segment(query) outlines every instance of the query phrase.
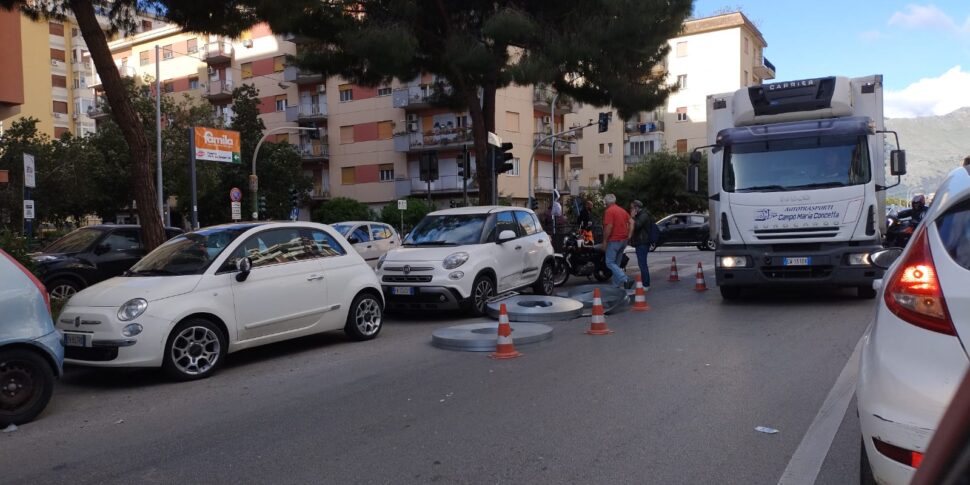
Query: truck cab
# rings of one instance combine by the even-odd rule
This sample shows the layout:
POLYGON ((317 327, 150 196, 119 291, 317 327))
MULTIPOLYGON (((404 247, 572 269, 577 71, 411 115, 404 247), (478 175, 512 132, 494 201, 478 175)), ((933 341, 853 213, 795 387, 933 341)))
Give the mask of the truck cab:
MULTIPOLYGON (((718 241, 715 257, 715 277, 723 298, 736 299, 744 288, 791 285, 854 287, 861 298, 874 298, 873 280, 882 276, 882 271, 872 265, 868 255, 879 249, 885 225, 886 162, 881 75, 857 78, 831 77, 751 86, 732 93, 708 96, 708 140, 712 149, 708 159, 708 187, 711 237, 718 241)), ((901 150, 892 156, 904 160, 901 150)))

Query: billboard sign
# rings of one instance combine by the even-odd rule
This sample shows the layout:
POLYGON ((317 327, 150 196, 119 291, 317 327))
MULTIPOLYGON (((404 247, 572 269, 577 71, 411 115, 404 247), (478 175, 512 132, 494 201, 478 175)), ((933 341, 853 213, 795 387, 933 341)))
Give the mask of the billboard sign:
POLYGON ((194 154, 196 160, 201 160, 237 164, 241 164, 241 146, 239 133, 235 131, 201 127, 194 127, 194 154))
POLYGON ((36 179, 35 160, 33 155, 27 154, 23 154, 24 164, 24 187, 29 188, 36 188, 36 179))

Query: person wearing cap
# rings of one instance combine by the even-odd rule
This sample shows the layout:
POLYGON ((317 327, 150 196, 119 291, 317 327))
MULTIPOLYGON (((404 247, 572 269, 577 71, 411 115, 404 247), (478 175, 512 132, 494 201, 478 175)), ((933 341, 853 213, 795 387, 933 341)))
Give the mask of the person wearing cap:
POLYGON ((646 292, 650 290, 650 278, 648 262, 648 257, 651 239, 650 233, 654 220, 651 214, 643 207, 643 203, 638 200, 634 200, 631 204, 632 230, 631 228, 630 244, 635 250, 642 283, 646 292))

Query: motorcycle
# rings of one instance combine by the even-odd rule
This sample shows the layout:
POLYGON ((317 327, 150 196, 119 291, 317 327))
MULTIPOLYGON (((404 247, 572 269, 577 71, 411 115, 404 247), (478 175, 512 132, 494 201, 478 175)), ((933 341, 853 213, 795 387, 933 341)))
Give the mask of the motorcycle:
POLYGON ((890 217, 887 221, 888 226, 884 242, 884 247, 889 248, 904 248, 913 234, 918 223, 909 218, 902 219, 898 219, 890 217))
MULTIPOLYGON (((599 282, 604 282, 612 278, 612 271, 605 265, 605 252, 598 246, 587 242, 581 232, 575 231, 562 236, 562 250, 554 255, 555 260, 554 273, 554 286, 561 286, 567 281, 570 275, 577 276, 585 276, 589 279, 594 278, 599 282)), ((624 254, 621 260, 621 268, 625 269, 629 261, 629 257, 624 254)))

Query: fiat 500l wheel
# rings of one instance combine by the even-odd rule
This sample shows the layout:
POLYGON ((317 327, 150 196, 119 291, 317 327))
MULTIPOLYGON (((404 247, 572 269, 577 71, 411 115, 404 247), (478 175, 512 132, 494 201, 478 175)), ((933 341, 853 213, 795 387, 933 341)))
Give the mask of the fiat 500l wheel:
POLYGON ((163 368, 169 376, 174 379, 183 381, 199 379, 210 376, 222 363, 226 354, 227 342, 222 330, 210 321, 202 319, 190 319, 182 322, 175 327, 171 333, 165 348, 165 354, 163 358, 163 368))
POLYGON ((380 301, 374 295, 365 293, 357 296, 354 300, 349 310, 345 328, 345 332, 350 338, 360 341, 372 339, 376 337, 382 328, 383 318, 383 313, 380 301))
POLYGON ((495 288, 493 280, 488 275, 479 275, 474 281, 472 289, 472 293, 469 299, 469 310, 472 315, 477 316, 483 316, 486 312, 486 307, 488 300, 492 298, 495 294, 495 288))
POLYGON ((533 293, 541 295, 550 295, 554 292, 555 282, 553 264, 548 262, 542 265, 538 278, 533 286, 533 293))
POLYGON ((50 400, 54 383, 54 374, 50 365, 37 353, 24 349, 0 350, 0 427, 29 422, 42 412, 50 400))

